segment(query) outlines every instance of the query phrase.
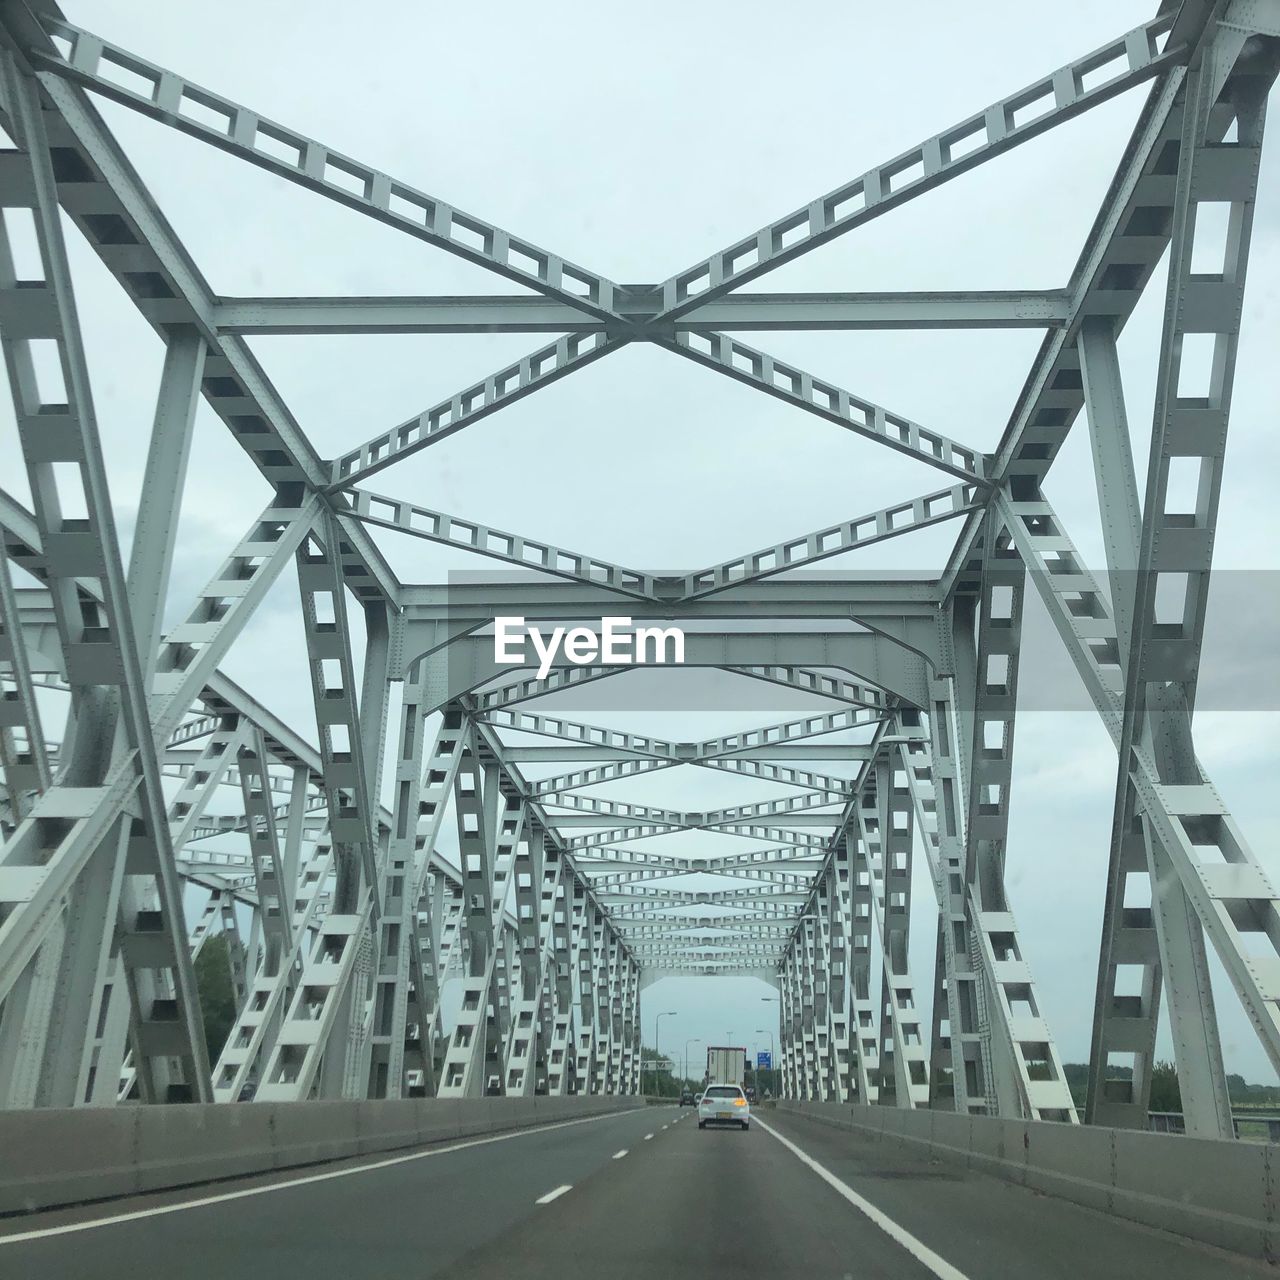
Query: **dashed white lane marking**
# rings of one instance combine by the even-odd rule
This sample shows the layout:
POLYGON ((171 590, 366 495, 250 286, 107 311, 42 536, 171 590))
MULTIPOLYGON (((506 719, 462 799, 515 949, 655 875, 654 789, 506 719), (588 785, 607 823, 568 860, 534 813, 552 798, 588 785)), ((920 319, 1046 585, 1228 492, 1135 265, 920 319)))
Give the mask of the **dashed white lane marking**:
POLYGON ((670 1126, 668 1125, 663 1125, 661 1130, 666 1131, 670 1126))
POLYGON ((572 1184, 564 1184, 547 1193, 534 1202, 539 1205, 548 1204, 572 1189, 572 1184))
POLYGON ((614 1112, 534 1127, 527 1129, 474 1139, 345 1168, 289 1179, 260 1186, 221 1193, 186 1201, 117 1214, 102 1218, 4 1235, 0 1235, 0 1246, 67 1234, 205 1206, 377 1170, 470 1148, 529 1136, 539 1133, 636 1113, 646 1108, 636 1107, 623 1112, 614 1112))
POLYGON ((965 1274, 929 1248, 907 1230, 861 1196, 783 1135, 758 1118, 755 1122, 796 1156, 847 1201, 857 1209, 941 1280, 968 1280, 965 1274))
POLYGON ((644 1140, 647 1141, 652 1139, 654 1135, 652 1132, 648 1134, 644 1135, 644 1140))
POLYGON ((628 1153, 628 1149, 622 1149, 615 1153, 611 1158, 614 1160, 618 1160, 625 1157, 628 1153))

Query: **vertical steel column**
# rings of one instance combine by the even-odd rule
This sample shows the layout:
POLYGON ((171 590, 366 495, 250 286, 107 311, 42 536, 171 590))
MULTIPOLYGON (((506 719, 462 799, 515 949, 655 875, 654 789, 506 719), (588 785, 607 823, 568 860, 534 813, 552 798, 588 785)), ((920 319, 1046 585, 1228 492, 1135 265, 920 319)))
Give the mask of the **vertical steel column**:
POLYGON ((557 957, 554 919, 559 904, 564 859, 553 841, 544 838, 542 854, 542 881, 538 897, 538 924, 540 979, 535 1018, 535 1043, 533 1063, 533 1093, 546 1094, 550 1092, 551 1062, 555 1040, 557 1005, 556 987, 557 977, 556 967, 557 957))
MULTIPOLYGON (((438 1092, 447 1045, 440 1008, 440 991, 449 974, 458 967, 461 957, 460 937, 463 912, 463 889, 437 869, 428 875, 415 920, 416 934, 411 944, 412 1008, 406 1024, 406 1071, 421 1072, 423 1096, 435 1096, 438 1092)), ((453 782, 451 777, 445 794, 452 792, 453 782)))
MULTIPOLYGON (((152 688, 160 650, 165 603, 167 597, 206 352, 204 338, 191 326, 173 326, 168 333, 166 352, 128 565, 127 584, 145 683, 152 688)), ((105 1092, 110 1080, 110 1065, 122 1042, 123 1003, 111 986, 119 981, 119 964, 113 964, 99 978, 98 1029, 83 1087, 91 1089, 90 1080, 105 1092)), ((119 1097, 127 1097, 137 1079, 131 1052, 121 1064, 119 1097)), ((217 782, 199 791, 195 814, 202 812, 217 782)), ((183 822, 182 838, 170 833, 175 855, 181 851, 189 825, 183 822)), ((135 909, 154 909, 156 903, 147 895, 136 904, 135 909)), ((155 735, 160 746, 168 736, 167 726, 161 725, 155 735)), ((243 981, 234 988, 237 999, 244 998, 243 981)), ((229 758, 215 774, 219 782, 229 758)), ((170 806, 171 827, 176 806, 170 806)), ((193 961, 199 948, 191 946, 193 961)), ((180 792, 179 805, 186 800, 180 792)))
POLYGON ((513 993, 511 1029, 503 1048, 504 1092, 514 1095, 526 1095, 535 1092, 540 1013, 543 1000, 543 962, 544 947, 541 906, 544 886, 544 853, 547 842, 546 831, 532 815, 526 821, 524 834, 515 847, 512 872, 519 962, 519 990, 513 993))
POLYGON ((514 871, 515 851, 532 812, 525 799, 516 792, 500 763, 495 760, 491 776, 497 779, 500 796, 496 853, 494 865, 493 910, 493 935, 494 939, 493 972, 489 989, 485 1047, 485 1078, 491 1091, 505 1092, 504 1055, 512 1024, 512 989, 517 970, 516 933, 507 920, 508 902, 514 871))
POLYGON ((824 872, 818 879, 814 892, 813 907, 815 918, 814 1028, 815 1034, 814 1085, 816 1098, 825 1101, 831 1099, 834 1093, 834 1049, 831 1033, 832 1013, 830 1005, 831 925, 831 903, 828 875, 824 872))
POLYGON ((483 1096, 488 1086, 484 1074, 489 1017, 489 1000, 494 968, 494 878, 499 824, 498 809, 503 799, 498 788, 496 768, 483 766, 477 755, 475 728, 466 720, 464 753, 454 782, 454 802, 463 884, 463 915, 460 927, 464 933, 466 971, 462 1004, 445 1056, 443 1077, 440 1083, 440 1096, 483 1096))
POLYGON ((291 895, 296 891, 302 856, 302 843, 305 830, 310 789, 310 773, 305 765, 296 765, 293 769, 282 853, 283 881, 290 889, 291 895))
MULTIPOLYGON (((1153 429, 1129 627, 1119 604, 1116 618, 1125 679, 1106 921, 1100 966, 1089 1110, 1091 1117, 1105 1110, 1111 1123, 1144 1120, 1150 1085, 1150 1056, 1158 1010, 1150 941, 1141 959, 1136 997, 1120 969, 1133 963, 1116 944, 1127 894, 1137 891, 1144 865, 1188 1132, 1209 1138, 1234 1136, 1202 926, 1172 849, 1144 814, 1133 772, 1135 753, 1147 756, 1163 790, 1183 797, 1174 814, 1196 850, 1215 845, 1224 861, 1235 862, 1217 796, 1199 798, 1205 781, 1193 754, 1191 725, 1209 585, 1265 116, 1267 82, 1234 65, 1243 43, 1237 34, 1223 30, 1188 74, 1172 213, 1170 260, 1153 429), (1123 1089, 1108 1082, 1109 1069, 1124 1057, 1133 1070, 1129 1096, 1107 1105, 1123 1089), (1143 998, 1132 1043, 1120 1043, 1124 1012, 1143 998), (1227 210, 1225 234, 1216 240, 1209 216, 1216 205, 1227 210), (1234 123, 1235 140, 1223 141, 1234 123)), ((1268 933, 1270 884, 1234 888, 1221 883, 1215 860, 1197 853, 1186 870, 1233 902, 1221 904, 1240 931, 1268 933)), ((1099 492, 1133 485, 1099 458, 1099 492)), ((1225 958, 1229 971, 1241 953, 1231 938, 1225 958)), ((1260 1025, 1276 1021, 1273 1002, 1260 1025)), ((1131 516, 1117 543, 1133 534, 1131 516)))
POLYGON ((910 973, 908 951, 910 907, 911 856, 913 837, 909 791, 883 750, 876 757, 872 779, 862 793, 857 812, 870 878, 871 896, 878 923, 882 963, 879 1044, 881 1053, 879 1102, 910 1108, 928 1104, 927 1068, 920 1019, 910 973))
POLYGON ((956 755, 957 729, 953 708, 954 678, 931 681, 927 737, 917 712, 903 710, 898 717, 901 757, 916 808, 916 818, 930 867, 939 909, 930 1062, 930 1108, 942 1109, 949 1099, 956 1112, 981 1113, 987 1110, 985 1056, 979 1034, 976 984, 979 976, 970 963, 970 931, 964 869, 965 846, 961 828, 963 787, 956 755))
POLYGON ((800 984, 801 944, 800 933, 798 929, 793 933, 788 950, 784 972, 784 986, 785 1002, 783 1010, 784 1025, 782 1038, 786 1048, 786 1077, 787 1097, 801 1098, 803 1051, 800 984))
POLYGON ((965 874, 970 922, 970 955, 981 976, 978 993, 979 1022, 990 1071, 988 1102, 994 1099, 999 1115, 1075 1122, 1077 1117, 1056 1046, 1039 1009, 1030 972, 1007 899, 1004 879, 1022 618, 1026 576, 1023 561, 998 515, 991 515, 985 539, 979 604, 973 733, 967 810, 965 874))
POLYGON ((130 995, 142 1097, 147 1100, 209 1099, 208 1069, 163 795, 146 700, 146 681, 109 498, 60 220, 57 193, 36 83, 5 53, 3 74, 12 130, 25 150, 0 152, 0 203, 7 214, 0 235, 0 300, 13 315, 20 296, 23 328, 6 325, 0 334, 69 684, 76 730, 58 778, 3 850, 5 866, 45 866, 44 892, 10 904, 0 938, 0 994, 8 994, 59 915, 56 902, 69 889, 75 915, 64 935, 76 955, 63 954, 49 1025, 50 1102, 73 1103, 80 1064, 97 1018, 98 974, 119 950, 130 995), (33 233, 40 261, 22 265, 22 279, 8 229, 24 219, 33 233), (122 813, 136 789, 141 806, 125 820, 122 813), (122 855, 128 858, 128 887, 121 897, 122 855), (117 906, 123 914, 113 938, 117 906))
MULTIPOLYGON (((565 870, 558 882, 551 915, 551 958, 552 1024, 547 1071, 547 1092, 554 1096, 563 1096, 567 1091, 574 1070, 575 1026, 573 990, 574 958, 571 935, 572 875, 565 870)), ((557 862, 563 862, 557 854, 557 862)))
POLYGON ((612 1021, 611 976, 612 968, 616 963, 616 950, 606 918, 595 904, 591 906, 593 943, 596 1028, 591 1075, 591 1092, 597 1094, 607 1092, 607 1075, 612 1049, 612 1021))
POLYGON ((367 784, 369 775, 364 756, 364 737, 358 710, 344 585, 338 556, 340 535, 335 519, 326 513, 320 523, 323 545, 311 534, 299 547, 296 557, 308 658, 318 725, 323 778, 338 877, 334 898, 334 911, 347 915, 358 905, 362 883, 374 896, 374 914, 378 915, 376 845, 367 784))
MULTIPOLYGON (((1268 967, 1255 964, 1242 934, 1248 932, 1269 939, 1280 934, 1280 896, 1197 760, 1200 785, 1166 785, 1160 781, 1155 760, 1139 742, 1131 753, 1131 772, 1143 817, 1163 846, 1203 929, 1207 932, 1270 1060, 1280 1065, 1280 988, 1268 967)), ((1000 494, 996 500, 1052 619, 1110 736, 1119 745, 1122 718, 1120 698, 1116 691, 1123 678, 1109 604, 1049 503, 1039 494, 1014 501, 1000 494)), ((1127 1032, 1122 1019, 1133 1017, 1134 1034, 1125 1036, 1128 1046, 1146 1038, 1138 1024, 1152 1016, 1145 998, 1119 992, 1113 965, 1125 963, 1122 956, 1100 966, 1100 1000, 1096 1011, 1088 1117, 1094 1123, 1121 1124, 1124 1109, 1145 1115, 1145 1101, 1135 1096, 1132 1079, 1108 1080, 1103 1071, 1112 1051, 1101 1050, 1095 1029, 1102 1010, 1115 1019, 1118 1032, 1127 1032)), ((1126 927, 1154 929, 1153 908, 1126 884, 1120 895, 1126 927)), ((1132 1051, 1123 1043, 1114 1047, 1126 1055, 1132 1051)), ((1158 993, 1158 980, 1148 988, 1158 993)))
POLYGON ((788 939, 777 968, 778 1010, 779 1027, 776 1047, 778 1058, 776 1065, 778 1073, 779 1095, 783 1096, 790 1080, 790 1049, 789 1045, 790 1007, 790 962, 793 940, 788 939))
MULTIPOLYGON (((220 931, 226 941, 233 992, 238 1010, 243 1008, 247 992, 245 960, 245 949, 241 938, 237 913, 235 893, 229 889, 221 889, 215 895, 218 911, 220 931)), ((193 947, 193 958, 197 953, 193 947)))
POLYGON ((799 961, 800 1044, 801 1056, 799 1071, 800 1097, 807 1099, 818 1099, 815 992, 817 984, 816 967, 816 922, 813 915, 801 919, 799 927, 799 961))
POLYGON ((46 1064, 50 1016, 66 932, 66 924, 59 917, 41 948, 0 1009, 4 1016, 0 1021, 0 1109, 32 1108, 38 1104, 46 1064))
MULTIPOLYGON (((373 917, 372 896, 365 890, 359 911, 327 915, 319 925, 309 954, 303 962, 286 1013, 254 1097, 256 1101, 296 1101, 309 1099, 318 1082, 321 1094, 332 1097, 350 1090, 346 1069, 353 980, 373 917)), ((274 998, 287 989, 284 983, 259 974, 258 982, 265 983, 274 998)), ((221 1076, 225 1064, 220 1060, 218 1086, 224 1088, 221 1076)), ((337 869, 331 848, 327 853, 336 875, 337 869)), ((299 942, 309 937, 306 932, 299 932, 299 942)))
POLYGON ((150 681, 155 671, 178 528, 180 509, 194 431, 195 413, 200 394, 206 347, 204 340, 192 326, 175 326, 169 334, 147 461, 139 501, 128 570, 128 590, 145 678, 150 681))
POLYGON ((834 1101, 845 1102, 851 1100, 853 1064, 851 1058, 851 1008, 849 974, 849 928, 851 905, 851 865, 847 837, 842 833, 837 836, 828 873, 830 912, 830 976, 829 1009, 831 1055, 830 1096, 834 1101))
MULTIPOLYGON (((400 677, 392 668, 391 609, 383 598, 363 601, 366 643, 359 707, 360 730, 366 779, 366 793, 373 805, 372 814, 376 814, 384 760, 391 681, 400 677)), ((377 819, 371 817, 374 837, 379 834, 377 819)), ((341 537, 341 525, 335 521, 337 537, 341 537)), ((381 861, 386 850, 379 846, 378 853, 381 861)))
POLYGON ((264 958, 260 969, 264 976, 271 976, 278 972, 283 957, 292 951, 291 922, 294 887, 285 881, 271 790, 267 751, 261 730, 254 726, 248 743, 240 747, 236 758, 245 813, 245 820, 264 939, 264 958))
POLYGON ((429 755, 425 750, 424 692, 421 681, 423 663, 415 664, 404 681, 401 722, 395 769, 392 827, 382 875, 383 916, 379 924, 367 1097, 401 1097, 405 1086, 406 1050, 410 999, 415 1004, 416 1039, 413 1070, 428 1072, 430 1054, 423 1049, 424 1038, 438 1002, 438 984, 431 915, 419 912, 422 889, 465 742, 461 710, 454 703, 446 707, 429 755))
POLYGON ((589 904, 584 885, 575 879, 573 895, 573 926, 577 964, 578 1037, 575 1052, 575 1086, 577 1092, 591 1093, 597 1031, 594 944, 594 907, 589 904))
MULTIPOLYGON (((133 1094, 138 1077, 132 1053, 124 1051, 128 1028, 128 1002, 119 963, 105 965, 99 972, 97 1003, 100 1013, 81 1068, 76 1097, 93 1105, 109 1105, 133 1094), (119 1061, 118 1075, 111 1068, 119 1061)), ((209 802, 226 779, 252 726, 236 713, 217 716, 198 758, 192 763, 168 809, 171 845, 179 857, 209 802)), ((234 911, 234 895, 228 890, 212 894, 205 912, 219 920, 220 929, 228 941, 228 958, 237 1010, 243 1008, 246 992, 245 958, 234 911)), ((203 918, 191 935, 189 944, 193 962, 207 936, 207 922, 203 918)))
MULTIPOLYGON (((853 1054, 853 1069, 850 1076, 853 1102, 864 1106, 879 1100, 880 1060, 877 1020, 871 990, 873 931, 873 902, 872 879, 858 820, 855 815, 841 834, 850 867, 850 976, 851 1041, 853 1054)), ((858 807, 862 801, 855 795, 852 803, 858 807)))
POLYGON ((10 572, 9 560, 0 543, 0 663, 8 667, 6 672, 0 665, 0 769, 3 773, 9 808, 8 817, 0 816, 0 835, 8 835, 29 811, 30 798, 46 790, 51 779, 44 735, 10 572))
POLYGON ((625 1094, 636 1094, 639 1090, 638 1074, 639 1068, 638 1040, 639 1022, 637 1006, 640 976, 640 968, 633 956, 628 953, 625 959, 625 983, 623 1013, 623 1072, 618 1091, 625 1094))
POLYGON ((321 1047, 294 1041, 300 1030, 292 1007, 268 1068, 281 1076, 266 1082, 272 1093, 295 1090, 306 1076, 309 1090, 323 1061, 320 1086, 324 1096, 349 1095, 365 1088, 358 1067, 365 1022, 365 1001, 372 996, 373 946, 365 931, 381 918, 375 828, 368 790, 369 767, 364 757, 365 731, 359 715, 341 562, 341 534, 333 515, 325 511, 320 522, 320 537, 310 533, 298 548, 296 556, 305 635, 319 735, 323 777, 337 878, 334 890, 333 915, 326 920, 311 960, 337 961, 342 983, 326 988, 323 1012, 326 1040, 321 1047))
POLYGON ((606 919, 605 927, 608 937, 609 964, 608 968, 609 1052, 606 1067, 606 1077, 603 1092, 614 1094, 621 1092, 621 1083, 623 1076, 623 1057, 625 1048, 624 1031, 623 1004, 625 993, 625 973, 628 962, 617 933, 606 919))
MULTIPOLYGON (((285 1011, 307 1024, 314 1018, 322 1024, 309 1026, 315 1040, 323 1043, 318 1034, 330 1018, 328 997, 335 983, 342 979, 342 954, 317 951, 312 931, 333 866, 332 845, 325 832, 318 840, 312 857, 300 870, 293 904, 292 949, 274 976, 251 971, 252 953, 243 976, 248 990, 212 1073, 215 1101, 238 1101, 247 1090, 257 1096, 273 1072, 271 1092, 283 1094, 285 1101, 307 1097, 318 1066, 319 1047, 309 1056, 305 1046, 305 1027, 291 1037, 276 1062, 285 1011), (299 984, 309 972, 317 981, 313 990, 300 999, 299 984), (265 1066, 260 1080, 258 1066, 265 1066)), ((257 949, 251 936, 249 952, 257 949)))

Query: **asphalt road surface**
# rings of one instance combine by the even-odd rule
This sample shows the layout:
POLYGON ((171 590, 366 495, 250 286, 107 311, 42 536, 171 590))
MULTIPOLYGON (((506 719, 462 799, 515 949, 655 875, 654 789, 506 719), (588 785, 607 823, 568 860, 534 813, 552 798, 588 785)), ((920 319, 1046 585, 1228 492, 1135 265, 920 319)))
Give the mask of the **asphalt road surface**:
POLYGON ((401 1154, 0 1221, 0 1280, 131 1280, 158 1275, 167 1280, 261 1277, 265 1280, 419 1280, 424 1277, 682 1280, 686 1277, 804 1277, 808 1280, 1027 1280, 1036 1276, 1069 1280, 1219 1280, 1275 1274, 1264 1266, 909 1153, 771 1110, 758 1111, 750 1130, 698 1130, 692 1111, 652 1107, 617 1115, 401 1154))

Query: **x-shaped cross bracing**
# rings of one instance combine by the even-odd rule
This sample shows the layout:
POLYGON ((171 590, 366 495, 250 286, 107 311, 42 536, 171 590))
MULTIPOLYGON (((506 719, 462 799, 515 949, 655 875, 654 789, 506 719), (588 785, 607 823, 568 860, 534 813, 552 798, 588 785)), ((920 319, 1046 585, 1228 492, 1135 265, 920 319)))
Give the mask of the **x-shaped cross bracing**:
MULTIPOLYGON (((1190 726, 1261 133, 1260 96, 1275 77, 1276 4, 1183 0, 1151 21, 654 286, 620 285, 50 16, 46 32, 26 10, 6 13, 5 113, 20 141, 0 175, 9 208, 36 211, 46 278, 3 282, 6 355, 24 423, 32 417, 21 335, 55 335, 90 421, 57 225, 59 204, 169 345, 149 477, 155 508, 184 464, 164 451, 165 431, 202 393, 277 493, 177 628, 162 638, 151 602, 162 597, 171 547, 143 536, 129 581, 137 590, 142 672, 118 680, 147 779, 166 743, 183 797, 156 865, 261 907, 297 887, 292 914, 275 917, 264 997, 285 1023, 271 1054, 287 1097, 317 1078, 316 1045, 338 1025, 376 950, 394 1046, 416 1024, 418 1061, 430 1077, 438 979, 484 950, 496 1012, 484 1035, 525 1090, 547 1045, 501 1043, 515 1021, 532 1019, 569 1045, 596 1087, 626 1085, 638 959, 657 972, 759 972, 782 986, 785 1068, 793 1087, 848 1101, 882 1090, 913 1106, 951 1070, 956 1107, 1071 1117, 1003 886, 1022 582, 1028 569, 1122 754, 1110 898, 1144 865, 1160 893, 1148 928, 1109 900, 1091 1094, 1093 1115, 1144 1114, 1150 1053, 1139 1044, 1127 1098, 1101 1076, 1111 1049, 1154 1034, 1163 964, 1191 1131, 1218 1132, 1226 1097, 1198 928, 1212 940, 1270 1052, 1280 1061, 1272 987, 1240 939, 1270 929, 1280 900, 1190 751, 1190 726), (365 479, 627 345, 645 341, 947 473, 948 487, 698 570, 655 575, 363 488, 365 479), (766 601, 779 617, 854 620, 867 630, 851 641, 778 633, 776 652, 727 634, 700 636, 697 662, 834 699, 845 709, 705 742, 671 742, 510 710, 522 701, 613 674, 559 666, 546 680, 501 676, 470 659, 442 696, 432 660, 476 637, 473 613, 445 605, 403 671, 406 592, 379 556, 367 527, 381 526, 569 581, 541 616, 591 596, 649 616, 730 617, 766 601), (1018 293, 746 295, 742 285, 1147 79, 1155 84, 1075 271, 1063 289, 1018 293), (218 299, 199 275, 80 88, 85 87, 532 290, 527 298, 218 299), (330 461, 316 454, 242 341, 247 332, 501 332, 547 333, 537 350, 330 461), (990 456, 731 335, 756 330, 1041 325, 1046 336, 1000 446, 990 456), (323 750, 319 757, 249 705, 215 668, 282 566, 299 547, 323 750), (919 586, 914 631, 863 615, 838 581, 811 588, 786 572, 957 516, 964 526, 942 581, 919 586), (1168 246, 1173 258, 1146 506, 1137 503, 1113 341, 1168 246), (1068 430, 1087 403, 1111 570, 1135 568, 1140 581, 1108 608, 1039 490, 1068 430), (919 820, 940 913, 936 1012, 947 1007, 950 1045, 937 1024, 926 1086, 901 912, 911 878, 903 834, 919 820), (781 799, 698 813, 579 793, 686 762, 795 788, 781 799), (459 874, 433 846, 455 767, 471 813, 488 824, 488 925, 467 918, 459 874), (378 691, 402 675, 445 723, 426 773, 411 714, 400 737, 395 814, 375 806, 387 711, 378 691), (1234 228, 1220 277, 1190 270, 1199 203, 1229 204, 1234 228), (1180 622, 1153 621, 1151 604, 1174 549, 1194 558, 1180 622), (1215 345, 1213 383, 1193 402, 1175 378, 1185 342, 1207 334, 1215 345), (358 709, 343 597, 348 589, 369 609, 370 652, 358 709), (1139 1037, 1108 957, 1139 954, 1145 967, 1139 1037), (704 858, 682 846, 693 829, 729 834, 772 847, 704 858), (886 965, 879 1045, 863 968, 875 922, 886 965), (1168 507, 1172 464, 1193 458, 1202 469, 1194 510, 1168 507), (212 780, 228 703, 243 710, 237 757, 212 780), (192 839, 251 834, 254 854, 190 851, 192 839), (213 788, 238 781, 245 815, 203 812, 213 788), (573 771, 526 782, 515 767, 559 752, 573 771), (852 778, 799 767, 801 760, 854 762, 852 778), (318 840, 308 871, 289 870, 302 835, 318 840), (865 726, 871 742, 826 746, 824 736, 865 726), (749 884, 703 891, 677 879, 692 874, 749 884), (810 1047, 824 1035, 847 1072, 816 1061, 810 1047), (617 844, 677 834, 676 852, 617 844), (507 746, 504 729, 568 745, 507 746), (422 892, 384 917, 407 881, 422 892), (881 640, 912 658, 880 663, 881 640), (1228 865, 1206 865, 1207 835, 1228 865), (136 733, 142 692, 152 733, 136 733), (970 997, 986 1031, 963 1023, 970 997), (462 767, 456 731, 473 735, 462 767), (218 713, 188 718, 197 699, 218 713)), ((26 919, 27 858, 62 875, 117 823, 138 780, 99 770, 95 816, 65 848, 38 849, 29 812, 84 824, 59 775, 76 744, 25 764, 11 744, 39 729, 32 690, 58 686, 80 701, 86 660, 79 626, 121 597, 66 569, 80 551, 49 518, 41 452, 32 451, 36 515, 1 506, 8 554, 49 583, 43 602, 0 592, 5 677, 22 709, 0 746, 16 843, 0 851, 9 923, 26 919), (40 671, 47 638, 66 670, 40 671)), ((149 910, 131 850, 124 925, 130 966, 149 910)), ((151 1019, 146 1060, 185 1055, 200 1087, 200 1056, 151 1019)), ((175 990, 189 986, 174 920, 163 940, 175 990)), ((11 962, 39 940, 11 929, 0 939, 11 962)), ((130 967, 135 1005, 166 993, 130 967)), ((119 999, 102 1021, 107 1040, 121 1027, 119 999)))
MULTIPOLYGON (((47 21, 54 44, 31 55, 44 72, 71 80, 266 170, 533 290, 599 327, 577 328, 333 461, 330 482, 340 491, 633 341, 649 341, 945 471, 968 483, 693 575, 675 585, 677 597, 713 589, 723 581, 746 580, 963 513, 989 484, 984 455, 717 331, 691 328, 688 319, 747 283, 1178 64, 1196 35, 1193 24, 1164 13, 716 253, 654 286, 625 286, 437 198, 58 18, 47 21)), ((649 594, 653 576, 620 569, 582 555, 358 491, 354 510, 374 522, 570 576, 599 572, 623 594, 649 594)), ((1046 306, 1045 323, 1058 317, 1046 306)))

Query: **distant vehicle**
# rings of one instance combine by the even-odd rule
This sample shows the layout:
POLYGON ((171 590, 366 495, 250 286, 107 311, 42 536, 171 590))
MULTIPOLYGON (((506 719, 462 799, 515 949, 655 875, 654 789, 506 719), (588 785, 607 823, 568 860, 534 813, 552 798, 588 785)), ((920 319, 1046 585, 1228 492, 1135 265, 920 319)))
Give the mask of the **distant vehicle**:
POLYGON ((700 1105, 704 1096, 702 1092, 698 1092, 695 1097, 695 1105, 700 1105))
POLYGON ((744 1131, 749 1128, 750 1116, 750 1104, 743 1089, 739 1085, 713 1084, 706 1089, 698 1108, 698 1129, 705 1129, 708 1125, 727 1124, 739 1125, 744 1131))
POLYGON ((747 1087, 745 1090, 745 1096, 749 1102, 754 1102, 756 1099, 756 1091, 754 1087, 747 1087))
POLYGON ((746 1049, 742 1047, 709 1046, 707 1052, 707 1066, 706 1079, 709 1084, 732 1084, 741 1088, 745 1081, 746 1059, 746 1049))
POLYGON ((681 1092, 679 1103, 680 1107, 696 1105, 694 1094, 692 1090, 686 1089, 681 1092))

